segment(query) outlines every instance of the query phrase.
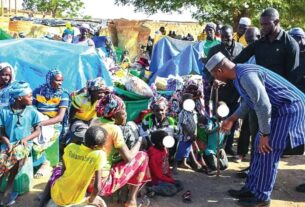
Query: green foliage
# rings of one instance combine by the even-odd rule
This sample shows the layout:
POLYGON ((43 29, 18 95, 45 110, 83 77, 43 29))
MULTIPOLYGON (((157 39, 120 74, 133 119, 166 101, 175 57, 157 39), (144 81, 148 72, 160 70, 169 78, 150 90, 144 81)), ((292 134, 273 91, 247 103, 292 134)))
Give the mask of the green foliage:
POLYGON ((295 26, 305 27, 305 0, 115 0, 116 4, 121 5, 134 5, 137 11, 143 11, 149 14, 153 14, 159 11, 165 12, 180 11, 183 9, 191 9, 194 18, 200 22, 219 21, 237 26, 239 18, 246 15, 251 18, 256 26, 258 26, 260 13, 267 7, 273 7, 279 10, 282 26, 288 28, 295 26))
POLYGON ((93 19, 92 18, 92 16, 88 15, 84 15, 82 18, 82 19, 87 20, 93 19))
POLYGON ((76 17, 79 15, 79 11, 83 8, 84 4, 81 0, 30 0, 23 0, 23 5, 24 9, 35 11, 51 13, 53 17, 60 17, 64 16, 69 17, 76 17))

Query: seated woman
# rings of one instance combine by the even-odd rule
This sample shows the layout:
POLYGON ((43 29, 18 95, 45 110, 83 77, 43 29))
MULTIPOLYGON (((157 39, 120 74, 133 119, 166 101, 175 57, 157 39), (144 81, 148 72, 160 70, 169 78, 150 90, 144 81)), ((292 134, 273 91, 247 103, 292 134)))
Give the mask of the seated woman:
POLYGON ((9 93, 9 89, 11 85, 12 82, 14 82, 14 72, 13 67, 9 64, 5 62, 1 62, 3 63, 0 63, 0 107, 4 107, 9 105, 9 100, 10 98, 9 93))
POLYGON ((32 106, 32 91, 28 83, 24 82, 14 82, 9 90, 10 100, 10 105, 0 109, 0 183, 2 183, 3 176, 8 175, 8 182, 0 202, 0 206, 8 206, 13 204, 19 193, 13 192, 14 181, 16 176, 23 166, 32 148, 32 140, 39 135, 40 131, 39 123, 41 122, 37 110, 32 106))
POLYGON ((130 186, 129 196, 128 200, 125 204, 125 207, 137 207, 137 195, 140 187, 150 180, 150 177, 148 165, 148 157, 146 153, 139 151, 142 143, 142 138, 139 139, 130 151, 125 143, 121 129, 115 124, 120 125, 126 121, 126 111, 124 102, 118 97, 112 94, 109 94, 101 99, 98 104, 96 109, 100 122, 94 121, 93 124, 97 124, 102 126, 106 130, 108 135, 103 149, 107 155, 107 163, 103 169, 101 185, 101 190, 99 194, 101 196, 109 196, 127 184, 130 186), (112 156, 118 152, 124 160, 116 163, 115 164, 112 156), (112 124, 108 122, 113 122, 116 123, 112 124))
POLYGON ((169 132, 170 135, 177 133, 177 126, 176 121, 173 117, 167 116, 168 108, 168 101, 163 97, 159 95, 155 97, 154 97, 150 105, 151 111, 153 112, 148 114, 143 118, 140 130, 140 135, 147 139, 148 145, 149 146, 153 145, 152 144, 150 138, 150 133, 153 131, 160 129, 164 129, 164 130, 169 132))
POLYGON ((75 124, 78 125, 80 122, 85 125, 89 126, 92 119, 96 117, 96 106, 99 99, 110 92, 111 91, 107 88, 105 83, 101 77, 92 80, 88 80, 86 88, 80 90, 80 92, 75 93, 72 97, 72 101, 69 116, 70 124, 70 129, 74 128, 76 128, 72 126, 75 124))
POLYGON ((62 88, 63 76, 59 70, 54 69, 49 71, 46 76, 46 83, 35 89, 33 93, 33 105, 36 106, 37 110, 42 113, 43 121, 41 122, 41 126, 50 126, 48 127, 42 127, 42 133, 39 138, 34 141, 33 150, 33 167, 41 166, 39 169, 34 176, 34 178, 39 178, 44 176, 46 168, 48 167, 49 163, 46 158, 45 150, 53 144, 59 138, 63 128, 63 124, 62 123, 68 107, 69 107, 69 94, 62 88), (44 134, 45 130, 49 130, 44 134))

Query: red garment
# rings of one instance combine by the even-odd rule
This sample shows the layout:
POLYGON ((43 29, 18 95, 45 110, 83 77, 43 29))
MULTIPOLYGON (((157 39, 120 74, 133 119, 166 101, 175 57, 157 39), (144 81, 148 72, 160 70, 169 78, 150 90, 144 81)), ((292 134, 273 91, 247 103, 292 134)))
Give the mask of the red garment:
POLYGON ((147 153, 149 157, 149 166, 151 174, 152 182, 154 185, 160 183, 158 182, 162 182, 175 183, 175 180, 172 178, 169 166, 168 155, 166 148, 165 148, 162 150, 158 149, 153 146, 152 146, 148 149, 147 153))

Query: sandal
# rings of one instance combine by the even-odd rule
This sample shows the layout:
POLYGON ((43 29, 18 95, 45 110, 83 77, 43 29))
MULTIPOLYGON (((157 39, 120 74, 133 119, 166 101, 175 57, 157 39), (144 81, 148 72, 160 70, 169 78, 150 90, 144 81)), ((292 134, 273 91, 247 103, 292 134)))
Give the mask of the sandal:
POLYGON ((141 199, 139 206, 140 207, 149 207, 151 202, 150 201, 149 197, 150 196, 146 195, 142 198, 141 199))
POLYGON ((42 178, 49 172, 48 167, 50 166, 50 162, 48 161, 47 161, 43 163, 37 171, 34 176, 35 179, 39 179, 42 178))
POLYGON ((183 202, 186 203, 191 203, 192 202, 192 198, 191 191, 190 192, 189 190, 185 192, 182 196, 183 202))

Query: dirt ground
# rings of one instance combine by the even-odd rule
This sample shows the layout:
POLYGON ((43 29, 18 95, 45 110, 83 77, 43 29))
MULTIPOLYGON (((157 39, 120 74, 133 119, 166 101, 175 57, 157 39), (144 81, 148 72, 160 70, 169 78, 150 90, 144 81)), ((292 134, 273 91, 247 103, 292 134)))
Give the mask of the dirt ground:
MULTIPOLYGON (((186 206, 199 207, 231 207, 238 206, 236 200, 227 195, 227 191, 231 188, 238 189, 242 187, 244 180, 235 177, 235 173, 239 170, 247 166, 247 162, 237 163, 230 162, 229 170, 224 171, 220 177, 210 177, 205 174, 184 170, 180 170, 176 178, 184 182, 184 191, 173 197, 157 197, 151 198, 151 207, 182 207, 186 206), (181 196, 185 190, 190 190, 193 196, 192 203, 188 204, 183 203, 181 196)), ((305 207, 305 194, 295 192, 295 186, 305 181, 305 156, 291 156, 291 157, 283 159, 280 164, 278 178, 272 196, 272 207, 305 207)), ((31 192, 23 195, 18 198, 16 204, 13 206, 20 207, 35 207, 37 204, 37 195, 42 191, 47 180, 47 178, 44 179, 34 180, 33 188, 31 192)), ((110 207, 117 207, 121 205, 109 204, 110 207)))

